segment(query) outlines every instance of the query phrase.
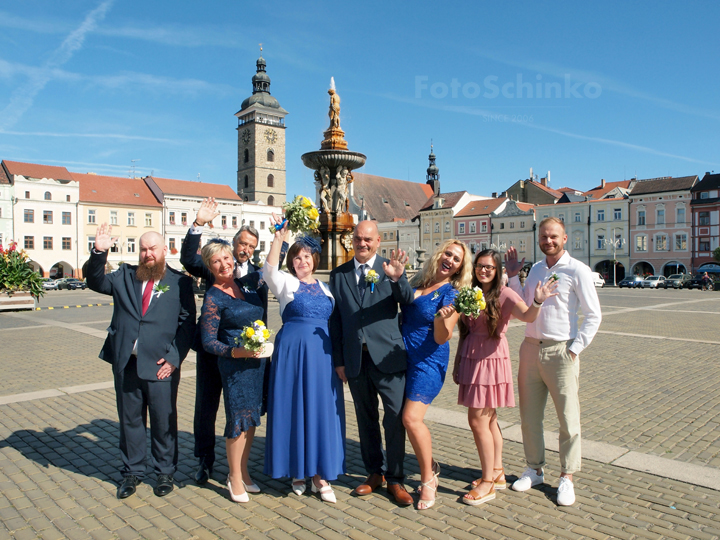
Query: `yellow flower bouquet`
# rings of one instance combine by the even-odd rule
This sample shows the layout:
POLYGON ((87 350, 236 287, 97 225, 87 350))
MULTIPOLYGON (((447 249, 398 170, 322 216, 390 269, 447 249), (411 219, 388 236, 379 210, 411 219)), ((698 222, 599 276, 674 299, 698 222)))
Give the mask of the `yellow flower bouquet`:
POLYGON ((274 226, 274 232, 281 229, 287 222, 289 230, 295 233, 302 232, 316 232, 319 226, 319 211, 308 197, 297 195, 293 201, 283 204, 284 218, 282 222, 274 226))
POLYGON ((481 287, 471 287, 467 286, 460 289, 455 300, 455 308, 458 313, 463 314, 473 319, 477 318, 486 307, 486 303, 481 287))
POLYGON ((256 320, 250 325, 243 328, 242 331, 241 336, 234 339, 237 346, 242 346, 247 350, 255 352, 262 351, 264 346, 269 342, 271 331, 267 328, 262 320, 256 320))

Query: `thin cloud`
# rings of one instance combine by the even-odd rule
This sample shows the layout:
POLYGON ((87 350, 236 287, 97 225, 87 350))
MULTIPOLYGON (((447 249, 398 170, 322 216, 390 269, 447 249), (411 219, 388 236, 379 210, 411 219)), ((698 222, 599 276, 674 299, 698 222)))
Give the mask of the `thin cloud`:
POLYGON ((41 70, 31 77, 25 84, 18 87, 11 97, 10 102, 0 113, 1 122, 0 127, 6 129, 13 126, 32 105, 36 96, 52 78, 52 71, 61 66, 71 59, 74 53, 80 49, 84 43, 86 35, 94 29, 99 21, 103 19, 115 0, 106 0, 87 15, 79 27, 69 34, 57 50, 53 51, 41 70))
POLYGON ((184 144, 184 141, 171 139, 122 134, 102 133, 75 133, 53 132, 25 132, 4 130, 0 130, 0 135, 25 136, 50 137, 69 138, 86 138, 107 139, 134 140, 172 144, 184 144))

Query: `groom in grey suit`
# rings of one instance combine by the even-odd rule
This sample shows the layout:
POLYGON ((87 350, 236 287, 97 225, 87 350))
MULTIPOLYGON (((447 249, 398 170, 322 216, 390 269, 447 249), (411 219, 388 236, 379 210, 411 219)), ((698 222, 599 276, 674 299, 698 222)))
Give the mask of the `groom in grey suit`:
POLYGON ((405 275, 404 266, 408 258, 402 250, 393 254, 390 260, 377 256, 380 238, 376 223, 362 220, 356 227, 353 235, 354 259, 333 270, 330 277, 330 288, 336 303, 330 322, 335 368, 341 380, 348 383, 353 397, 360 436, 361 455, 369 477, 354 490, 357 495, 368 495, 386 483, 388 491, 400 505, 411 505, 413 501, 404 486, 405 430, 402 421, 407 357, 400 329, 398 305, 412 303, 414 294, 405 275), (386 467, 383 468, 382 439, 379 421, 378 394, 382 400, 384 409, 383 425, 386 445, 386 467), (377 273, 378 281, 373 288, 366 278, 371 269, 377 273))
POLYGON ((111 274, 105 275, 107 252, 115 241, 107 224, 102 224, 98 229, 87 269, 87 281, 91 290, 113 296, 114 306, 112 319, 100 358, 112 364, 120 429, 119 443, 123 465, 123 481, 117 492, 118 498, 123 499, 135 493, 137 484, 142 481, 145 473, 147 416, 150 415, 152 461, 158 478, 154 493, 163 497, 173 490, 173 476, 178 460, 177 395, 180 378, 180 364, 187 354, 194 336, 196 311, 191 278, 166 266, 165 257, 167 250, 163 237, 155 232, 147 232, 140 237, 139 266, 124 265, 111 274))

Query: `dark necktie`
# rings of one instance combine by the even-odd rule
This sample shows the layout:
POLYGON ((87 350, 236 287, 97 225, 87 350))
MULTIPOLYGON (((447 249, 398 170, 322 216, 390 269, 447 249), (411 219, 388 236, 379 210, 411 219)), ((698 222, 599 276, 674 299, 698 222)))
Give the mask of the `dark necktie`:
POLYGON ((142 315, 145 316, 147 310, 150 302, 150 296, 151 298, 154 282, 154 280, 149 280, 146 285, 142 297, 142 315))
POLYGON ((367 266, 365 263, 359 266, 360 274, 358 282, 358 286, 361 302, 364 298, 364 295, 367 287, 367 283, 365 279, 367 266))

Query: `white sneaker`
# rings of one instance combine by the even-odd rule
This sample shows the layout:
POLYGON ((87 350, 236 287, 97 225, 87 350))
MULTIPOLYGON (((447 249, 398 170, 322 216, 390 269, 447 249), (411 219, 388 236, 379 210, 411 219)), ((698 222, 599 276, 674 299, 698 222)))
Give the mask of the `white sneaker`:
POLYGON ((544 475, 542 469, 540 474, 537 474, 536 470, 531 468, 526 468, 521 477, 512 484, 512 489, 519 492, 523 492, 528 490, 532 487, 544 483, 544 475))
POLYGON ((570 506, 574 504, 575 500, 574 488, 573 483, 568 477, 561 477, 557 492, 557 504, 560 506, 570 506))

